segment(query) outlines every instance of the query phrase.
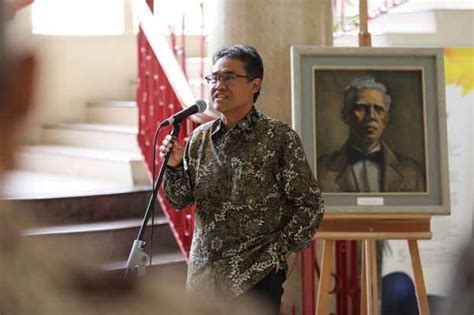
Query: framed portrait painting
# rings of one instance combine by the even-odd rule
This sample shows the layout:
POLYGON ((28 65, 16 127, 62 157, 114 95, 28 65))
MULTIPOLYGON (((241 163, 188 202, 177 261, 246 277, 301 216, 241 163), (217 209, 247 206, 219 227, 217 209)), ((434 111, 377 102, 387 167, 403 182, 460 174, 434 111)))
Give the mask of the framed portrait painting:
POLYGON ((334 212, 361 213, 404 213, 449 214, 449 194, 446 117, 444 90, 443 49, 405 48, 339 48, 304 46, 294 46, 291 51, 292 65, 292 126, 301 136, 310 163, 324 194, 327 209, 334 212))

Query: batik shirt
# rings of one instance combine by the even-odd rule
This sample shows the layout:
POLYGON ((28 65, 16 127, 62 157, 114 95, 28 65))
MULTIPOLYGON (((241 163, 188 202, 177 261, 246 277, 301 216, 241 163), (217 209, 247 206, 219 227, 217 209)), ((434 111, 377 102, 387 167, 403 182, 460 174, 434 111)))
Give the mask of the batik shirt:
POLYGON ((179 209, 195 203, 195 224, 188 269, 187 286, 188 291, 206 294, 213 293, 230 300, 246 291, 260 281, 276 266, 277 262, 285 264, 285 258, 289 253, 303 250, 312 239, 322 219, 324 211, 322 195, 314 176, 308 164, 298 135, 288 125, 270 118, 253 108, 233 129, 226 130, 221 119, 201 125, 193 131, 185 147, 183 164, 179 167, 166 169, 164 187, 165 193, 170 204, 179 209))

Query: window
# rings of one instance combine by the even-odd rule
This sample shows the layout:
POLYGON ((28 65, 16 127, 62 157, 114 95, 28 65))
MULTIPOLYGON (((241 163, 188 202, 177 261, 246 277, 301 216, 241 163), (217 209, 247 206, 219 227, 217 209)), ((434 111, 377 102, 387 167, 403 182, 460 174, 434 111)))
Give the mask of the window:
POLYGON ((33 34, 52 35, 75 35, 79 36, 84 35, 88 36, 93 35, 120 35, 124 33, 124 0, 37 0, 33 2, 32 17, 33 34))

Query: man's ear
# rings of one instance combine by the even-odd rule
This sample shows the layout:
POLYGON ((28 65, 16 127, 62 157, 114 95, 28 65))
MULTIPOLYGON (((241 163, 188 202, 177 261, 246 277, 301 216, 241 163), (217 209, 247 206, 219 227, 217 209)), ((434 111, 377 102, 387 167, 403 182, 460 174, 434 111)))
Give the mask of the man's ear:
POLYGON ((8 66, 7 69, 6 83, 4 93, 5 95, 3 104, 6 115, 15 122, 19 121, 24 118, 30 107, 33 95, 34 81, 34 75, 36 63, 33 55, 26 55, 15 58, 8 66))
POLYGON ((251 81, 252 89, 253 93, 255 93, 259 91, 260 91, 262 84, 262 79, 260 78, 256 78, 251 81))

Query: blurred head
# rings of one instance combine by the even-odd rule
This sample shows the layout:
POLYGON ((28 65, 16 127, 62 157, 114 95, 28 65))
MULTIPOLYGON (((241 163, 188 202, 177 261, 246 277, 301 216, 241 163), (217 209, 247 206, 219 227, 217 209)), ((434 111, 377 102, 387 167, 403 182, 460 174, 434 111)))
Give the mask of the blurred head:
POLYGON ((13 166, 13 155, 17 140, 18 132, 30 106, 33 92, 33 82, 35 63, 34 56, 30 53, 14 53, 8 50, 9 46, 5 39, 5 31, 6 22, 3 17, 3 0, 0 4, 0 15, 1 19, 0 24, 0 97, 0 172, 13 166))
POLYGON ((351 141, 362 149, 371 147, 379 143, 381 137, 389 121, 389 115, 391 99, 387 93, 387 89, 382 83, 376 82, 373 77, 361 77, 353 80, 350 85, 346 87, 344 95, 344 105, 342 111, 343 120, 349 126, 351 135, 351 141))

